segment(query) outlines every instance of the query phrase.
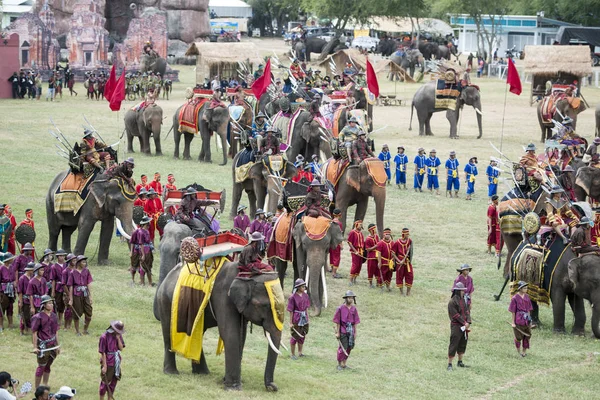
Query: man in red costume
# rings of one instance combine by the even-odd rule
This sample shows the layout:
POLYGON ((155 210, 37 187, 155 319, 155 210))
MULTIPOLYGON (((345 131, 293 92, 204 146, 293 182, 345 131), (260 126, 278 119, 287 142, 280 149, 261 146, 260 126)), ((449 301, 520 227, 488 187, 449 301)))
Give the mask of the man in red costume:
POLYGON ((147 176, 145 175, 141 175, 141 184, 140 182, 137 186, 136 184, 136 193, 138 193, 139 194, 142 189, 143 188, 147 190, 150 188, 150 187, 147 181, 147 176))
MULTIPOLYGON (((150 238, 154 243, 155 231, 157 228, 157 224, 156 224, 158 217, 164 212, 162 204, 159 197, 152 187, 148 192, 149 197, 147 201, 144 206, 144 211, 152 220, 149 227, 150 238)), ((162 237, 162 230, 159 229, 159 233, 162 237)))
POLYGON ((401 238, 394 242, 393 248, 394 256, 396 263, 396 286, 399 288, 401 295, 404 295, 403 286, 407 287, 406 295, 409 296, 411 291, 414 275, 413 271, 412 258, 413 247, 412 240, 409 236, 409 228, 403 228, 401 238))
POLYGON ((365 247, 364 240, 364 236, 362 232, 363 226, 362 220, 358 220, 354 222, 354 228, 349 233, 347 241, 349 245, 352 260, 350 274, 350 287, 356 283, 356 279, 360 274, 361 269, 364 262, 364 257, 363 252, 365 247))
POLYGON ((391 236, 391 229, 387 228, 383 232, 383 238, 377 244, 376 249, 378 253, 377 257, 380 275, 379 279, 383 281, 380 285, 383 291, 383 285, 385 285, 388 291, 391 291, 390 285, 394 269, 394 262, 393 249, 394 243, 391 236))
POLYGON ((94 166, 102 171, 108 167, 108 165, 100 165, 103 160, 106 164, 110 159, 110 154, 106 151, 109 146, 94 137, 93 131, 86 129, 84 131, 83 139, 80 143, 80 154, 83 160, 94 166))
POLYGON ((500 232, 500 228, 498 214, 498 196, 493 194, 492 198, 492 203, 488 206, 487 215, 487 223, 488 233, 487 240, 488 250, 488 254, 492 254, 491 247, 494 246, 496 252, 496 256, 499 256, 502 248, 502 241, 500 232))
POLYGON ((161 176, 159 172, 154 173, 154 178, 152 182, 150 182, 149 187, 150 188, 154 189, 158 196, 161 196, 163 192, 163 188, 161 183, 160 182, 161 176))
MULTIPOLYGON (((342 243, 335 248, 329 250, 329 257, 331 269, 332 277, 338 279, 342 277, 337 273, 340 264, 341 258, 342 243)), ((340 220, 341 216, 341 210, 337 208, 333 210, 333 223, 336 223, 342 230, 342 224, 340 220)))
POLYGON ((376 281, 380 280, 376 277, 381 274, 378 268, 377 247, 378 242, 379 243, 380 239, 377 234, 377 228, 375 224, 369 224, 368 228, 369 236, 365 240, 365 248, 367 252, 367 267, 369 287, 373 289, 373 278, 375 277, 376 281))
POLYGON ((9 238, 8 245, 8 253, 16 254, 15 234, 15 230, 17 226, 16 220, 11 208, 8 204, 5 205, 5 209, 4 211, 7 218, 9 218, 12 229, 11 234, 9 238))

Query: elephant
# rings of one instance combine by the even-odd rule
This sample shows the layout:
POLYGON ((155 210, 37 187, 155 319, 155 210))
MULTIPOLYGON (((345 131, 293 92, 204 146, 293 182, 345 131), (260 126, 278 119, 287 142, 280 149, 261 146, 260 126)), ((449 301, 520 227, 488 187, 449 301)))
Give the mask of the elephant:
POLYGON ((326 41, 317 37, 310 37, 303 41, 299 41, 295 43, 293 49, 295 52, 296 58, 301 61, 311 62, 310 55, 312 53, 322 53, 323 49, 327 44, 326 41))
MULTIPOLYGON (((282 336, 282 332, 277 326, 264 283, 278 278, 274 273, 261 274, 246 280, 236 279, 238 272, 238 262, 225 262, 215 279, 209 307, 204 310, 204 330, 217 327, 225 349, 225 374, 223 381, 225 389, 242 390, 241 364, 247 332, 247 323, 250 322, 258 326, 262 326, 269 343, 268 352, 264 375, 264 385, 269 392, 279 390, 274 382, 274 374, 282 336)), ((163 372, 167 374, 178 374, 175 353, 171 352, 171 312, 173 295, 182 266, 178 261, 181 240, 191 235, 191 230, 185 225, 170 223, 165 227, 163 238, 160 244, 160 278, 154 300, 154 315, 161 323, 164 346, 164 355, 163 372)), ((199 362, 192 362, 192 372, 198 374, 209 374, 204 351, 202 351, 199 362)), ((276 305, 277 314, 284 314, 284 303, 276 305)), ((273 289, 283 292, 280 285, 275 285, 273 289)))
POLYGON ((574 190, 578 201, 585 201, 587 196, 594 199, 600 199, 600 169, 593 167, 584 166, 577 169, 575 177, 575 185, 574 190))
POLYGON ((312 116, 308 111, 302 111, 298 116, 290 133, 291 137, 288 141, 289 145, 286 154, 288 160, 295 160, 297 155, 301 154, 305 160, 310 160, 313 154, 320 156, 322 151, 325 155, 325 159, 329 159, 332 155, 330 140, 331 139, 329 131, 322 127, 312 116))
POLYGON ((452 55, 454 55, 458 60, 458 52, 456 46, 449 46, 446 44, 440 44, 442 45, 438 45, 438 50, 439 58, 442 59, 450 60, 452 55))
POLYGON ((418 50, 423 54, 423 58, 428 61, 433 59, 440 60, 440 49, 438 44, 433 42, 419 42, 418 46, 418 50))
POLYGON ((398 46, 398 44, 396 40, 389 38, 385 38, 380 40, 377 47, 376 52, 381 54, 383 58, 384 57, 388 57, 395 53, 398 46))
POLYGON ((160 57, 156 58, 152 58, 146 55, 141 57, 140 64, 140 69, 141 73, 148 72, 160 73, 160 75, 163 79, 165 77, 165 73, 167 69, 167 62, 164 58, 160 57))
POLYGON ((477 113, 477 119, 479 134, 478 139, 482 137, 482 113, 480 92, 478 86, 470 86, 463 87, 456 104, 456 110, 435 108, 435 100, 436 80, 423 85, 417 91, 413 97, 411 108, 411 117, 409 126, 409 130, 412 130, 412 120, 414 108, 416 109, 419 122, 419 135, 433 136, 430 125, 430 121, 433 113, 441 111, 446 111, 446 117, 450 123, 450 138, 458 138, 457 129, 457 125, 462 107, 466 104, 473 107, 477 113))
POLYGON ((572 126, 575 131, 578 115, 578 114, 586 110, 586 106, 584 101, 579 101, 577 106, 573 106, 569 98, 563 98, 555 101, 554 105, 556 109, 552 115, 549 122, 546 122, 542 113, 542 108, 546 101, 546 97, 538 103, 537 112, 538 120, 541 130, 541 142, 544 143, 546 139, 550 139, 553 135, 552 130, 555 124, 551 120, 562 121, 569 116, 572 120, 572 126))
POLYGON ((568 266, 569 272, 568 277, 573 287, 574 293, 578 296, 589 301, 592 305, 592 330, 595 337, 600 339, 600 306, 600 278, 598 266, 600 262, 599 256, 595 254, 590 254, 582 257, 574 258, 570 261, 568 266))
MULTIPOLYGON (((354 93, 354 98, 356 102, 353 109, 360 109, 365 110, 368 118, 368 130, 370 133, 373 129, 373 105, 368 103, 367 98, 365 92, 362 88, 355 88, 354 93)), ((338 132, 340 132, 347 123, 347 112, 342 112, 339 117, 338 124, 338 132)))
POLYGON ((134 230, 132 221, 133 213, 133 202, 135 198, 135 188, 125 189, 128 185, 119 178, 114 178, 104 174, 99 174, 91 184, 89 196, 75 215, 71 212, 54 212, 54 195, 59 186, 70 171, 66 170, 58 174, 51 183, 46 198, 46 211, 49 234, 48 248, 56 251, 59 236, 62 232, 62 249, 71 253, 71 236, 75 230, 79 230, 76 244, 73 253, 77 255, 84 255, 90 235, 97 221, 101 221, 100 241, 98 252, 98 264, 106 264, 108 260, 110 245, 114 230, 115 216, 123 223, 122 228, 116 225, 122 236, 128 239, 134 230))
MULTIPOLYGON (((237 214, 237 207, 239 206, 243 190, 247 193, 249 202, 249 213, 252 218, 257 208, 265 208, 266 195, 269 194, 265 211, 275 213, 280 198, 275 194, 279 191, 276 179, 272 177, 273 173, 259 160, 249 169, 247 178, 241 182, 236 182, 236 167, 240 158, 247 156, 247 152, 252 150, 246 149, 240 152, 234 157, 232 169, 233 191, 230 218, 233 219, 237 214)), ((293 164, 283 158, 285 171, 281 174, 281 178, 286 179, 290 179, 297 174, 297 169, 293 164)))
POLYGON ((337 36, 336 38, 332 38, 323 48, 319 57, 319 60, 324 60, 328 55, 336 53, 338 51, 343 50, 348 48, 337 36))
POLYGON ((424 62, 423 55, 417 50, 406 50, 401 56, 399 52, 393 53, 390 58, 393 62, 401 67, 410 74, 413 78, 417 65, 421 66, 420 72, 423 73, 424 71, 424 62))
POLYGON ((595 133, 595 137, 600 137, 600 103, 596 106, 595 113, 595 127, 596 125, 595 133))
POLYGON ((151 154, 150 141, 150 137, 153 137, 156 149, 156 156, 162 155, 160 135, 163 117, 163 109, 155 103, 151 103, 142 110, 136 111, 131 109, 126 112, 124 117, 125 127, 127 133, 128 147, 128 153, 134 153, 133 146, 133 141, 134 137, 138 137, 140 144, 140 152, 147 154, 151 154))
POLYGON ((243 130, 247 131, 251 130, 254 119, 253 107, 246 101, 245 101, 243 106, 233 105, 228 108, 230 112, 230 123, 228 126, 228 142, 230 143, 229 156, 233 159, 239 150, 240 135, 243 130), (240 116, 238 110, 242 107, 244 110, 240 116))
MULTIPOLYGON (((203 119, 204 114, 209 104, 205 104, 198 112, 197 121, 199 129, 199 133, 202 140, 202 148, 200 152, 198 161, 212 163, 210 141, 213 131, 217 133, 221 139, 223 155, 223 161, 220 165, 227 165, 228 150, 227 131, 230 119, 228 107, 218 107, 212 110, 209 123, 203 119)), ((180 132, 179 127, 179 115, 182 105, 174 112, 172 129, 174 133, 175 148, 174 153, 174 158, 179 158, 179 146, 182 134, 184 137, 184 145, 183 158, 187 160, 191 159, 190 152, 190 145, 195 135, 185 132, 180 132)))
MULTIPOLYGON (((365 162, 361 162, 359 166, 350 166, 345 169, 339 178, 335 191, 335 204, 342 212, 341 222, 344 233, 346 229, 347 211, 348 207, 356 205, 355 217, 354 220, 363 220, 366 214, 369 197, 373 197, 375 202, 376 220, 377 230, 382 237, 386 196, 385 182, 381 186, 375 182, 367 169, 365 162)), ((332 165, 333 159, 330 159, 323 165, 322 170, 325 176, 330 176, 327 172, 328 167, 332 165)), ((374 162, 371 169, 376 169, 380 168, 383 173, 383 163, 372 159, 374 162)))

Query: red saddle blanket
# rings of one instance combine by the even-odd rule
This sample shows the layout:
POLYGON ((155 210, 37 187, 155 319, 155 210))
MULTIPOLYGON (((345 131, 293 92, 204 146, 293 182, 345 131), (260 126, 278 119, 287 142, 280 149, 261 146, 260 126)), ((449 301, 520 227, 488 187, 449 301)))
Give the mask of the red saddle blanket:
POLYGON ((206 98, 198 97, 194 97, 181 107, 178 118, 179 124, 179 132, 185 132, 197 135, 199 127, 198 115, 203 106, 205 105, 208 100, 206 98))

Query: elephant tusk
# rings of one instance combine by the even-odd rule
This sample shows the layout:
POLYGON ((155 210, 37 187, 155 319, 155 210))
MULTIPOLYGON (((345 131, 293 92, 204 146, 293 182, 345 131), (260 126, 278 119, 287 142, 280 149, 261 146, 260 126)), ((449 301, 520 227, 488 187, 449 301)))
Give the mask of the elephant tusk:
POLYGON ((309 268, 307 265, 306 270, 306 275, 305 279, 306 287, 307 291, 309 288, 309 268))
POLYGON ((116 227, 117 231, 125 238, 128 240, 132 239, 131 238, 131 236, 126 233, 122 226, 122 224, 118 217, 117 219, 115 216, 116 227))
POLYGON ((268 341, 270 347, 273 351, 279 355, 282 355, 281 351, 278 350, 275 346, 272 340, 271 335, 268 331, 265 331, 265 335, 268 341))
POLYGON ((282 347, 287 351, 289 352, 289 350, 282 341, 280 344, 281 348, 282 347))
POLYGON ((328 299, 327 288, 326 279, 325 268, 323 265, 321 271, 321 276, 323 287, 324 307, 327 308, 328 306, 328 299))
POLYGON ((480 115, 483 115, 482 111, 479 109, 475 107, 474 106, 475 111, 480 115))

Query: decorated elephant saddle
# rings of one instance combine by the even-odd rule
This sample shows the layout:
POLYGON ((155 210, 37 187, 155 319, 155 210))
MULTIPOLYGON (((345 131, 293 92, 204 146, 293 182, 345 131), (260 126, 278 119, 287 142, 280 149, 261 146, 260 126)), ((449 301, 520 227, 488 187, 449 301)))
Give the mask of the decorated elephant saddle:
POLYGON ((455 110, 456 106, 456 101, 460 95, 462 88, 461 83, 454 81, 450 82, 444 79, 439 79, 436 81, 435 96, 435 109, 446 109, 455 110))
POLYGON ((88 177, 83 173, 77 173, 69 172, 58 186, 53 195, 54 197, 54 212, 71 212, 75 215, 80 210, 90 193, 90 188, 92 183, 98 174, 98 172, 95 168, 92 173, 88 177))
POLYGON ((302 220, 307 236, 312 240, 320 240, 324 238, 327 233, 331 225, 331 220, 327 218, 321 216, 317 218, 309 217, 304 217, 302 220))
POLYGON ((270 175, 283 175, 286 170, 286 162, 282 155, 272 155, 270 156, 263 157, 262 161, 263 165, 268 169, 270 175))
MULTIPOLYGON (((304 206, 308 186, 309 188, 310 182, 304 177, 298 182, 288 181, 284 187, 285 195, 286 208, 291 211, 296 212, 304 206)), ((328 208, 330 201, 327 192, 321 191, 321 206, 324 210, 328 208)))
POLYGON ((179 128, 179 132, 186 133, 190 133, 198 136, 199 130, 199 126, 198 115, 203 106, 205 105, 208 99, 201 97, 194 97, 187 101, 181 108, 179 112, 178 118, 179 128))

